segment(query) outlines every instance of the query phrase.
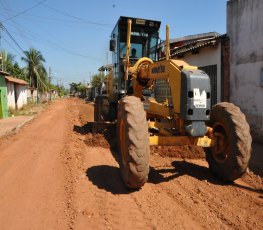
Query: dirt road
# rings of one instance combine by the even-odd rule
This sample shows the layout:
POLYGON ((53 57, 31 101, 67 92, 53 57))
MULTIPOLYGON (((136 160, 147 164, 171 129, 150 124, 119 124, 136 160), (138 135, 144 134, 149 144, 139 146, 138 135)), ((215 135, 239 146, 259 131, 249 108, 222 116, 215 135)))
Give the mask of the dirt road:
MULTIPOLYGON (((49 108, 21 130, 18 134, 1 141, 0 148, 0 229, 209 229, 263 229, 263 181, 261 177, 256 175, 251 172, 232 184, 224 184, 209 174, 206 161, 197 154, 192 156, 199 159, 186 159, 178 158, 176 154, 162 157, 156 149, 152 149, 151 162, 151 169, 148 183, 141 189, 137 191, 132 191, 125 188, 121 180, 118 168, 116 144, 114 128, 111 124, 105 130, 104 135, 91 133, 93 117, 93 106, 76 99, 66 99, 55 102, 49 108)), ((188 148, 185 155, 191 155, 192 149, 188 148)), ((167 149, 171 154, 176 149, 167 149)), ((160 152, 165 152, 164 148, 160 152)))

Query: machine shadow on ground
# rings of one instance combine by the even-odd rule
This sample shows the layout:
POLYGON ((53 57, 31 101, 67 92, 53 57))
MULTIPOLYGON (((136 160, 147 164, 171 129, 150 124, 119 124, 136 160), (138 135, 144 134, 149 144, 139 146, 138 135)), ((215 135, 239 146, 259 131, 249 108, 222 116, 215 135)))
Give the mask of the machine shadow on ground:
MULTIPOLYGON (((157 169, 159 168, 150 167, 148 183, 158 184, 172 180, 177 178, 181 176, 187 175, 197 179, 201 181, 206 181, 211 184, 229 186, 234 186, 246 190, 255 192, 261 194, 263 194, 262 190, 256 189, 243 185, 234 182, 232 183, 223 182, 212 175, 207 167, 202 166, 182 160, 178 160, 171 162, 171 166, 165 168, 157 169)), ((115 158, 116 162, 120 163, 120 156, 118 153, 117 141, 116 132, 116 124, 112 123, 104 123, 88 122, 82 126, 78 126, 74 125, 74 131, 83 135, 87 135, 85 142, 88 146, 109 148, 113 157, 115 158)), ((107 165, 102 165, 96 166, 87 169, 86 173, 87 177, 91 180, 93 184, 97 186, 98 188, 103 189, 114 194, 127 194, 134 191, 126 188, 121 178, 120 171, 118 167, 107 165)))
MULTIPOLYGON (((87 122, 85 125, 81 126, 74 125, 73 130, 79 134, 86 135, 85 142, 88 146, 109 148, 112 155, 118 164, 120 159, 118 155, 117 145, 117 141, 115 133, 116 132, 116 128, 114 123, 105 123, 87 122)), ((100 189, 102 189, 113 194, 129 194, 135 190, 127 189, 122 180, 120 173, 120 169, 117 167, 109 165, 99 165, 91 167, 86 170, 86 175, 92 183, 100 189)))
POLYGON ((211 175, 208 169, 208 168, 201 166, 182 160, 177 160, 179 161, 174 161, 172 162, 170 167, 162 168, 160 169, 151 167, 151 169, 149 175, 149 182, 155 184, 156 184, 169 181, 180 177, 186 175, 190 176, 197 179, 201 181, 206 181, 209 183, 219 185, 228 185, 231 183, 225 183, 219 180, 211 175))
POLYGON ((238 188, 254 192, 263 195, 263 191, 260 189, 256 189, 243 185, 239 184, 235 182, 226 182, 222 181, 211 174, 208 168, 190 162, 177 160, 179 161, 173 161, 171 164, 172 167, 170 167, 158 169, 151 167, 149 175, 149 179, 148 181, 149 183, 158 184, 163 182, 167 182, 174 179, 178 178, 181 176, 187 175, 197 179, 201 181, 205 181, 208 183, 216 185, 231 186, 238 187, 238 188))
POLYGON ((117 167, 106 165, 101 165, 97 166, 94 166, 87 169, 86 174, 86 175, 92 183, 100 189, 102 189, 113 194, 128 194, 134 191, 134 190, 127 189, 122 181, 120 173, 119 168, 117 167))

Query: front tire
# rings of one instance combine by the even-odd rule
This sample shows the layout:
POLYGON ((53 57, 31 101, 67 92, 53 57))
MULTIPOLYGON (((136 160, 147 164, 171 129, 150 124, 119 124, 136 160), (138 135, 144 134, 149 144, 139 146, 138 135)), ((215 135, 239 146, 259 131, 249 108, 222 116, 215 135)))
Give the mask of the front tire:
POLYGON ((239 178, 246 172, 251 154, 251 147, 252 139, 250 133, 250 129, 245 117, 238 107, 231 103, 223 102, 217 104, 212 108, 211 115, 211 119, 213 130, 213 134, 215 138, 215 142, 213 147, 205 149, 206 151, 206 158, 208 162, 210 171, 216 176, 225 181, 232 181, 239 178))
POLYGON ((149 160, 150 152, 149 143, 148 124, 146 118, 146 114, 144 110, 143 105, 139 98, 132 96, 127 96, 120 100, 118 114, 117 127, 119 151, 121 155, 120 165, 122 177, 126 186, 130 188, 137 189, 143 186, 148 179, 149 167, 149 160))

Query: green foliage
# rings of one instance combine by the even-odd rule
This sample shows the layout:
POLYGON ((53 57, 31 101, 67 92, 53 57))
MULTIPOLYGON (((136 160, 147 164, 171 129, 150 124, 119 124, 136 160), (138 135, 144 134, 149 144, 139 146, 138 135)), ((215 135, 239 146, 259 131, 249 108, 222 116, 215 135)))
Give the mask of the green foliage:
POLYGON ((30 86, 37 88, 42 92, 48 90, 49 82, 47 75, 47 72, 45 68, 43 62, 44 64, 45 60, 40 51, 37 50, 31 47, 28 51, 24 51, 25 56, 20 59, 25 62, 27 66, 25 68, 27 76, 30 80, 30 86))
POLYGON ((10 70, 11 75, 20 79, 22 79, 26 81, 28 81, 28 79, 24 70, 20 68, 17 62, 15 62, 11 71, 10 70))
POLYGON ((49 89, 54 90, 58 93, 59 96, 64 96, 69 94, 69 90, 67 88, 66 90, 64 86, 55 85, 50 83, 49 85, 49 89))
POLYGON ((86 90, 86 86, 80 82, 78 83, 71 83, 70 86, 70 91, 73 93, 84 92, 86 90))
POLYGON ((83 98, 86 97, 86 85, 85 85, 80 82, 78 83, 71 83, 70 86, 70 93, 75 94, 77 93, 78 95, 79 96, 83 98))
POLYGON ((21 68, 19 66, 17 62, 14 62, 15 56, 9 53, 6 53, 5 50, 2 50, 1 53, 2 58, 1 67, 3 67, 3 71, 4 71, 10 74, 11 76, 28 81, 25 71, 21 68))
POLYGON ((38 51, 34 48, 30 48, 29 51, 24 51, 25 57, 20 58, 28 65, 24 68, 25 69, 19 67, 18 63, 14 62, 15 56, 9 53, 6 53, 4 49, 1 52, 2 61, 1 59, 1 67, 3 67, 3 71, 7 72, 14 77, 28 81, 31 87, 38 88, 41 92, 50 90, 49 89, 49 85, 50 87, 49 81, 46 70, 43 63, 45 62, 45 60, 40 51, 38 51))
POLYGON ((84 92, 86 90, 86 86, 82 84, 80 84, 79 86, 78 84, 77 90, 80 92, 84 92))
POLYGON ((100 86, 103 82, 105 79, 105 78, 104 74, 96 74, 92 76, 92 81, 91 83, 92 87, 100 86))
POLYGON ((70 91, 71 93, 75 93, 79 90, 77 90, 77 85, 79 84, 75 83, 71 83, 69 84, 70 86, 70 91))
POLYGON ((7 52, 3 49, 2 48, 0 56, 2 57, 1 60, 1 69, 4 71, 9 73, 12 68, 14 59, 14 55, 13 55, 9 53, 5 53, 7 52))

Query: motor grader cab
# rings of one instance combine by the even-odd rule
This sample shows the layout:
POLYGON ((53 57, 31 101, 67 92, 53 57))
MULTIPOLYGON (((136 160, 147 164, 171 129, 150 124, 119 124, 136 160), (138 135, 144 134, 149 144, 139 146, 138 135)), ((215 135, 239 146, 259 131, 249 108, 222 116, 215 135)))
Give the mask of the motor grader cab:
POLYGON ((169 26, 166 27, 166 56, 164 60, 156 61, 156 48, 160 23, 155 21, 121 17, 111 35, 110 47, 113 53, 114 70, 110 73, 107 79, 109 84, 107 96, 95 99, 95 121, 100 122, 104 120, 117 119, 117 132, 119 152, 121 156, 120 168, 125 185, 131 188, 140 188, 147 181, 149 170, 150 145, 196 145, 204 148, 210 171, 215 175, 225 181, 232 181, 242 176, 247 169, 251 151, 251 140, 250 131, 244 115, 237 106, 227 102, 219 103, 210 108, 211 92, 210 77, 196 66, 192 66, 181 60, 172 60, 169 55, 169 26), (161 79, 165 80, 169 86, 171 97, 170 102, 167 98, 162 102, 157 102, 154 97, 144 97, 143 91, 156 87, 154 82, 161 79), (132 63, 131 51, 135 46, 139 51, 136 62, 132 63), (142 24, 144 29, 138 29, 142 24), (140 41, 138 46, 134 41, 140 41))
MULTIPOLYGON (((135 18, 131 18, 133 26, 130 36, 130 45, 128 53, 129 57, 129 61, 131 65, 135 64, 139 58, 146 57, 156 60, 156 52, 159 35, 160 22, 158 21, 148 20, 135 18)), ((127 37, 128 19, 130 18, 124 17, 120 17, 111 35, 110 46, 113 55, 112 55, 114 66, 114 74, 115 86, 119 94, 123 94, 124 92, 129 90, 130 79, 125 80, 125 60, 127 52, 127 37)))
MULTIPOLYGON (((107 120, 114 121, 117 117, 119 99, 126 95, 133 95, 132 79, 130 74, 127 80, 125 78, 125 64, 126 56, 129 55, 129 65, 134 65, 141 57, 148 57, 153 60, 157 60, 157 48, 159 36, 159 31, 161 22, 159 21, 136 18, 125 17, 121 16, 115 26, 111 34, 110 45, 110 51, 112 51, 112 62, 113 70, 108 75, 105 80, 107 92, 103 95, 99 95, 95 100, 95 111, 94 115, 95 121, 99 122, 107 120), (132 30, 130 36, 130 47, 127 55, 127 36, 128 20, 132 20, 132 30), (135 49, 136 54, 134 57, 132 54, 135 49)), ((146 86, 142 91, 143 95, 149 96, 150 92, 146 86)))

